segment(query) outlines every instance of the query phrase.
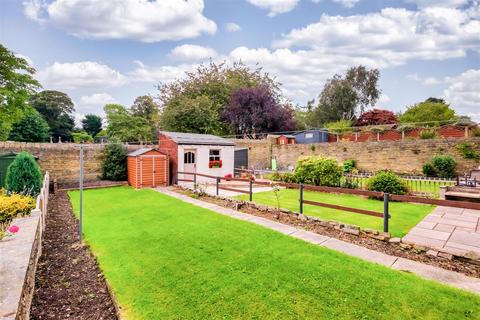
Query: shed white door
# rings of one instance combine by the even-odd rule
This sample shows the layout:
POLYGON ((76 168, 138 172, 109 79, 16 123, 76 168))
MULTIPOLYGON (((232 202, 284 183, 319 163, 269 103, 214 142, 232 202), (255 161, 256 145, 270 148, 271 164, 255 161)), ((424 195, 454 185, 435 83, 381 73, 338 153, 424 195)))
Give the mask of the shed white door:
MULTIPOLYGON (((196 172, 196 151, 194 150, 185 150, 184 155, 184 172, 196 172)), ((186 175, 185 178, 188 179, 193 179, 193 175, 186 175)))

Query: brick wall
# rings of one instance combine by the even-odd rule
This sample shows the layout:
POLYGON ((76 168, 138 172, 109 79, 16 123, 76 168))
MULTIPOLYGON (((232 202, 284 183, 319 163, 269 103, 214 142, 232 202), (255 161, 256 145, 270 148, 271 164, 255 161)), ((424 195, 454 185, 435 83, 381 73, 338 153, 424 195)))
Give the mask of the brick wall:
MULTIPOLYGON (((79 144, 62 143, 58 144, 42 143, 1 142, 0 143, 0 153, 11 152, 17 152, 26 151, 38 157, 38 162, 43 172, 49 171, 51 176, 51 182, 56 178, 59 184, 70 184, 78 182, 79 176, 79 144)), ((94 144, 84 144, 84 180, 87 182, 100 180, 104 145, 94 144)), ((128 151, 134 151, 142 146, 127 146, 128 151)))
MULTIPOLYGON (((169 181, 173 183, 176 179, 178 170, 178 144, 164 134, 159 134, 159 151, 169 156, 169 174, 170 172, 169 181)), ((183 161, 183 159, 180 160, 183 161)))
POLYGON ((321 155, 335 158, 341 162, 348 159, 356 159, 359 169, 366 171, 377 171, 383 169, 389 169, 401 173, 421 173, 423 164, 428 161, 436 154, 448 154, 453 156, 458 163, 458 172, 464 172, 478 167, 480 163, 473 160, 466 159, 458 152, 456 145, 466 141, 474 144, 480 152, 480 138, 458 139, 450 139, 415 140, 393 141, 377 141, 359 142, 343 141, 336 143, 282 145, 272 144, 266 140, 235 140, 236 147, 249 148, 249 167, 262 168, 270 167, 272 156, 276 157, 278 168, 284 168, 295 165, 297 159, 302 156, 313 155, 321 155))

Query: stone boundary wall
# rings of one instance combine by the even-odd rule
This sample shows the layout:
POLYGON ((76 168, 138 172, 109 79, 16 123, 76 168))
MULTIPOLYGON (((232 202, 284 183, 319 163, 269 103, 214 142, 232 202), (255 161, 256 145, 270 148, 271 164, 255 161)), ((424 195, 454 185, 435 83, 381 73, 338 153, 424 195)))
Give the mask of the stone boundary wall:
MULTIPOLYGON (((38 162, 43 172, 50 171, 50 180, 52 183, 56 179, 60 185, 78 183, 79 175, 79 144, 67 143, 33 143, 11 142, 0 142, 0 153, 26 151, 38 157, 38 162)), ((84 182, 100 181, 104 145, 100 144, 84 144, 84 182)), ((126 149, 130 152, 146 146, 134 145, 128 145, 126 149)))
POLYGON ((440 154, 453 156, 458 164, 457 170, 460 174, 479 167, 480 162, 470 159, 465 159, 456 147, 458 144, 466 142, 474 145, 476 150, 480 152, 480 138, 451 138, 447 139, 415 140, 359 142, 343 141, 335 143, 328 143, 277 145, 274 140, 256 140, 238 139, 234 140, 236 148, 249 148, 249 168, 263 169, 270 168, 272 158, 277 158, 277 169, 284 169, 294 166, 298 158, 302 156, 319 155, 335 158, 340 162, 350 159, 356 159, 359 170, 373 172, 384 169, 388 169, 398 173, 415 174, 422 174, 422 166, 435 155, 440 154))

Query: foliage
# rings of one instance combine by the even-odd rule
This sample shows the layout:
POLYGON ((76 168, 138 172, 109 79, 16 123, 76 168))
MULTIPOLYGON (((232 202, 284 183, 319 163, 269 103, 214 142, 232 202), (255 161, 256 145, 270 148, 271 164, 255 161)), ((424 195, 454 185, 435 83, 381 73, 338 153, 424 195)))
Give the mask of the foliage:
POLYGON ((286 172, 284 173, 276 172, 272 174, 271 179, 273 181, 279 181, 287 183, 297 183, 297 179, 294 173, 286 172))
POLYGON ((27 152, 22 152, 17 155, 12 163, 8 166, 5 183, 6 189, 9 192, 17 193, 25 195, 36 196, 40 191, 42 180, 40 169, 33 156, 27 152))
POLYGON ((302 157, 298 160, 294 171, 297 182, 302 183, 324 186, 340 186, 340 181, 343 175, 343 171, 335 159, 328 158, 324 158, 320 156, 309 156, 305 157, 302 157))
POLYGON ((365 66, 359 65, 361 66, 352 67, 348 69, 344 79, 351 84, 354 89, 355 89, 358 101, 357 102, 359 109, 359 113, 363 114, 368 105, 373 106, 377 101, 381 93, 381 92, 378 88, 378 82, 380 75, 379 69, 372 69, 368 70, 365 66))
POLYGON ((127 176, 127 152, 126 148, 122 145, 117 143, 110 143, 105 146, 103 155, 102 170, 102 179, 107 180, 117 181, 121 181, 126 180, 127 176))
POLYGON ((82 129, 92 137, 95 137, 102 129, 102 119, 100 116, 92 114, 87 114, 82 121, 82 129))
POLYGON ((455 126, 466 127, 476 127, 478 124, 470 119, 470 117, 466 116, 459 116, 457 120, 454 124, 455 126))
POLYGON ((407 108, 407 109, 399 118, 401 123, 411 123, 422 122, 426 123, 433 122, 437 122, 441 123, 446 122, 453 120, 457 118, 454 110, 446 103, 441 99, 430 98, 422 102, 414 105, 407 108))
POLYGON ((392 172, 388 171, 380 171, 374 176, 367 180, 367 189, 373 191, 386 192, 386 193, 402 195, 408 193, 408 188, 406 182, 398 176, 392 172))
POLYGON ((397 124, 398 120, 396 116, 392 111, 379 109, 372 109, 362 114, 355 122, 354 126, 369 126, 374 125, 393 124, 397 124))
POLYGON ((133 104, 130 109, 132 115, 145 119, 146 119, 151 128, 153 137, 155 136, 159 128, 160 122, 160 108, 158 104, 154 100, 151 96, 147 95, 143 95, 136 98, 133 104))
POLYGON ((273 184, 272 187, 272 192, 274 193, 276 200, 276 208, 279 209, 280 209, 280 199, 279 194, 280 189, 278 185, 277 184, 273 184))
POLYGON ((475 151, 475 145, 472 143, 464 142, 457 145, 456 146, 457 149, 462 155, 465 159, 471 159, 476 160, 480 159, 480 151, 479 153, 476 149, 475 151))
POLYGON ((50 133, 54 141, 59 141, 60 138, 63 141, 70 141, 72 138, 72 133, 75 124, 74 122, 73 113, 75 109, 72 101, 68 95, 62 92, 50 90, 46 90, 36 94, 31 97, 30 102, 31 106, 33 107, 41 114, 48 124, 50 128, 50 133))
POLYGON ((456 172, 457 164, 455 160, 452 156, 448 155, 437 155, 428 163, 424 164, 423 171, 427 176, 431 176, 445 178, 452 178, 456 176, 456 172))
POLYGON ((358 189, 360 186, 358 182, 353 179, 349 177, 344 177, 341 182, 341 186, 342 188, 353 189, 358 189))
POLYGON ((423 129, 419 134, 419 138, 422 139, 435 139, 437 137, 437 133, 435 129, 423 129))
POLYGON ((73 141, 76 143, 92 143, 94 140, 92 136, 86 132, 82 131, 78 132, 76 132, 72 133, 73 141))
POLYGON ((7 224, 16 217, 29 214, 31 210, 35 208, 35 199, 32 197, 19 194, 15 194, 7 195, 0 192, 0 224, 7 224))
POLYGON ((244 135, 265 132, 292 131, 296 129, 294 119, 293 108, 287 105, 282 106, 277 102, 273 93, 269 88, 264 86, 253 88, 243 88, 238 90, 232 94, 230 101, 222 113, 222 117, 230 126, 236 135, 244 135))
POLYGON ((329 132, 338 134, 350 131, 352 130, 352 121, 350 120, 339 120, 339 121, 327 123, 324 126, 329 132))
POLYGON ((349 159, 345 161, 344 160, 343 167, 343 172, 345 173, 349 173, 353 172, 356 168, 356 160, 354 159, 349 159))
POLYGON ((474 127, 476 128, 471 129, 471 135, 474 137, 480 137, 480 128, 478 127, 474 127))
POLYGON ((26 59, 16 55, 0 43, 0 140, 6 140, 12 127, 12 124, 19 121, 27 107, 27 102, 30 95, 34 94, 35 90, 42 86, 33 77, 35 69, 29 65, 26 59))
POLYGON ((152 129, 147 119, 134 115, 122 105, 116 104, 106 104, 104 109, 108 123, 107 132, 108 138, 118 141, 127 142, 147 141, 151 141, 155 138, 152 134, 152 129))
POLYGON ((32 142, 44 142, 48 140, 49 134, 49 127, 47 123, 39 113, 33 108, 29 107, 22 118, 17 122, 14 123, 8 139, 13 141, 32 142))
POLYGON ((193 72, 187 72, 185 77, 175 81, 159 85, 159 100, 162 106, 161 127, 167 130, 198 133, 225 134, 230 132, 230 125, 222 120, 222 113, 225 107, 229 105, 232 94, 242 88, 249 88, 262 86, 267 88, 277 96, 278 86, 270 76, 259 68, 253 70, 241 63, 235 63, 231 66, 224 63, 218 64, 211 62, 207 64, 202 64, 193 72))

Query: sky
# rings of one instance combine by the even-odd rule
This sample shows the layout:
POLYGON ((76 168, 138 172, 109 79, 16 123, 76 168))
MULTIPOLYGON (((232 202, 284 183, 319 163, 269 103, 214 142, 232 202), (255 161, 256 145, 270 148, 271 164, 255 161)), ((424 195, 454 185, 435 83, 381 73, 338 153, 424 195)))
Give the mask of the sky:
POLYGON ((75 103, 77 121, 87 113, 102 114, 105 103, 120 103, 129 107, 137 96, 148 94, 156 96, 158 84, 176 80, 200 64, 210 61, 242 62, 253 67, 260 66, 280 82, 284 97, 296 105, 305 105, 307 101, 318 97, 326 80, 358 64, 380 69, 381 77, 378 84, 383 93, 375 107, 399 111, 429 97, 443 97, 459 113, 480 122, 480 0, 472 0, 219 0, 0 0, 0 42, 15 53, 27 59, 37 70, 36 77, 46 89, 67 92, 75 103))

